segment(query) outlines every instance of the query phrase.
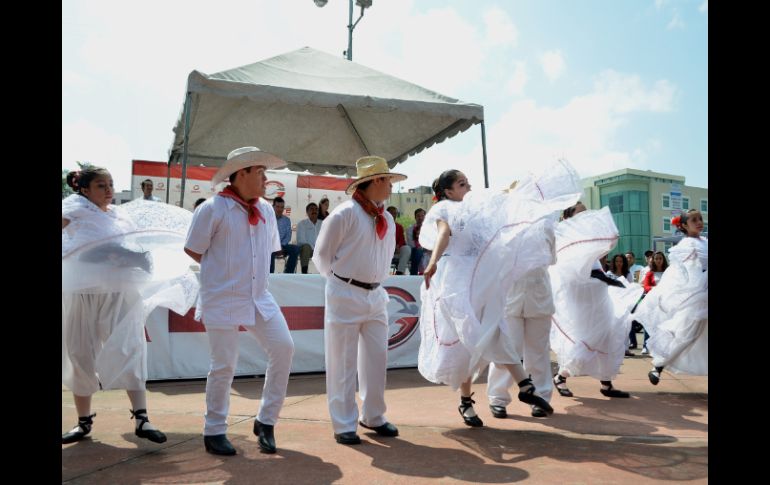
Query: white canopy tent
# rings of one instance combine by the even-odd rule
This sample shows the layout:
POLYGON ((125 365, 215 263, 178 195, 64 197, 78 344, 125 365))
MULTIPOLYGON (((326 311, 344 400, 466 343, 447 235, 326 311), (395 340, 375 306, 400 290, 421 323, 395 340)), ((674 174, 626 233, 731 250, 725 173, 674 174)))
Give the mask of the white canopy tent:
POLYGON ((243 146, 255 146, 280 156, 287 161, 289 169, 309 172, 355 175, 355 159, 370 154, 384 157, 392 168, 409 157, 478 123, 481 127, 485 183, 488 187, 483 106, 451 98, 336 56, 305 47, 267 60, 210 75, 194 70, 189 74, 184 109, 174 129, 175 134, 168 163, 182 163, 182 195, 188 165, 220 166, 231 150, 243 146))

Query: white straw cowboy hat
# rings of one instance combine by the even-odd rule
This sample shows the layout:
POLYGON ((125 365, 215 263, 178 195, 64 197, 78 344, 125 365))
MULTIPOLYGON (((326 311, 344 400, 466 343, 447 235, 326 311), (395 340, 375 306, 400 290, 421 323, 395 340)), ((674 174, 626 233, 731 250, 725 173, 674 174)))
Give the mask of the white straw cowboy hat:
POLYGON ((406 180, 407 176, 402 174, 390 172, 387 162, 384 158, 377 156, 367 156, 359 158, 356 162, 357 174, 358 178, 350 184, 346 190, 346 195, 351 195, 359 184, 384 176, 390 178, 392 182, 396 182, 406 180))
POLYGON ((232 151, 228 154, 227 160, 214 175, 211 180, 212 187, 228 179, 230 175, 241 169, 253 166, 264 166, 268 169, 276 169, 286 166, 288 163, 277 156, 252 146, 239 148, 232 151))

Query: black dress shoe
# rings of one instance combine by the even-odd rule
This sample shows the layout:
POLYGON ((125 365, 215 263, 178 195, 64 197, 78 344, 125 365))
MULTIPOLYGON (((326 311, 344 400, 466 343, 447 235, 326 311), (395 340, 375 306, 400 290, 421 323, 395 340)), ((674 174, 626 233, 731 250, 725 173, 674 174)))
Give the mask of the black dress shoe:
POLYGON ((62 444, 67 444, 79 441, 89 434, 93 423, 92 418, 97 414, 93 414, 89 416, 79 417, 77 426, 70 431, 62 435, 62 444))
POLYGON ((276 452, 276 448, 274 436, 274 425, 266 425, 255 419, 253 430, 254 434, 258 436, 258 444, 263 453, 271 454, 276 452))
POLYGON ((392 437, 398 436, 399 433, 397 428, 393 425, 391 423, 387 422, 380 426, 374 427, 368 426, 361 421, 358 422, 362 427, 373 430, 379 435, 383 436, 392 437))
POLYGON ((507 418, 507 412, 505 407, 503 406, 490 405, 489 407, 492 414, 495 418, 507 418))
POLYGON ((204 444, 207 452, 218 455, 235 455, 236 451, 224 434, 218 435, 204 436, 204 444))
POLYGON ((531 416, 534 417, 546 417, 549 415, 548 414, 544 409, 539 406, 535 405, 532 406, 531 416))
POLYGON ((335 439, 338 443, 348 445, 355 445, 361 443, 360 437, 354 432, 344 432, 346 433, 334 434, 335 439))

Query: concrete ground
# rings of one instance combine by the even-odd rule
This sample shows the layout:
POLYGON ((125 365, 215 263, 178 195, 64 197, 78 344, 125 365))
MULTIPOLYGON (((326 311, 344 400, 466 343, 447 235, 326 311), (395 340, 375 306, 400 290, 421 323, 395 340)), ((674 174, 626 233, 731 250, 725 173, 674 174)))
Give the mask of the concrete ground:
MULTIPOLYGON (((205 453, 202 437, 205 384, 204 380, 148 382, 149 415, 153 423, 167 434, 168 441, 160 445, 135 437, 127 397, 123 391, 101 391, 93 399, 94 429, 85 441, 62 446, 62 482, 77 484, 171 484, 332 483, 373 485, 383 483, 506 483, 521 482, 551 484, 660 483, 676 481, 708 482, 708 378, 664 373, 658 387, 648 383, 649 357, 639 355, 626 358, 614 386, 632 393, 631 399, 610 399, 599 394, 599 382, 589 377, 569 378, 569 386, 576 396, 567 399, 555 393, 552 402, 556 414, 548 418, 532 418, 528 406, 515 400, 506 419, 495 419, 490 413, 483 379, 474 385, 476 409, 486 425, 482 428, 466 428, 457 410, 460 398, 447 387, 430 384, 413 368, 388 371, 387 418, 401 430, 398 438, 382 438, 360 427, 362 445, 346 446, 335 443, 327 409, 324 374, 295 375, 290 379, 287 397, 276 428, 277 454, 261 454, 251 427, 259 405, 263 378, 237 378, 233 386, 228 436, 239 453, 229 458, 205 453)), ((70 430, 77 420, 71 393, 62 387, 62 433, 70 430)))

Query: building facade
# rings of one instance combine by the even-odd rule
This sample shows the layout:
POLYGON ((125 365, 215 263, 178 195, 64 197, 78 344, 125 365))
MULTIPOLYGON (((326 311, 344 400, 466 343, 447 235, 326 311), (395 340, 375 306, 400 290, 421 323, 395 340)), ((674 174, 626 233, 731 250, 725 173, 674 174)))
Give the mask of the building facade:
MULTIPOLYGON (((638 259, 648 249, 663 250, 663 247, 653 248, 653 237, 670 237, 678 231, 671 224, 671 219, 681 211, 696 208, 702 212, 704 221, 704 235, 708 236, 708 189, 685 185, 685 177, 681 176, 633 169, 622 169, 582 179, 584 192, 583 203, 590 209, 598 209, 608 205, 621 235, 616 247, 610 254, 633 251, 638 259)), ((668 249, 672 243, 665 243, 664 248, 668 249)))
POLYGON ((418 208, 422 208, 427 212, 433 204, 433 192, 431 187, 425 186, 420 186, 410 189, 406 192, 392 193, 385 206, 395 206, 399 211, 401 215, 409 218, 414 219, 414 211, 418 208))

